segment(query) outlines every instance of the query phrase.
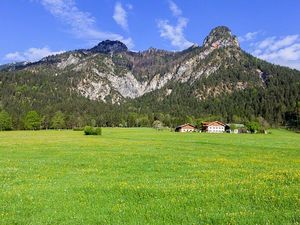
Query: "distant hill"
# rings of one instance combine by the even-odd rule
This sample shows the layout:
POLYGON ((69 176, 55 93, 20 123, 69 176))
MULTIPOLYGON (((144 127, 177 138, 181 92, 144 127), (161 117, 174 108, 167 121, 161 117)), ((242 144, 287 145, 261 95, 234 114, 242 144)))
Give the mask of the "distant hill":
POLYGON ((273 125, 281 125, 286 124, 293 112, 296 112, 300 98, 300 72, 289 68, 275 65, 259 59, 243 51, 240 47, 237 39, 227 27, 221 26, 212 30, 205 39, 202 46, 194 45, 184 51, 172 52, 152 48, 142 52, 130 52, 123 42, 107 40, 90 49, 81 49, 47 57, 37 62, 0 66, 0 93, 1 107, 10 113, 13 117, 15 127, 22 127, 22 119, 26 112, 33 109, 43 115, 45 126, 49 125, 51 118, 58 109, 64 113, 68 127, 80 126, 89 123, 95 123, 102 126, 150 126, 153 121, 157 119, 162 120, 166 125, 173 126, 182 122, 195 122, 197 118, 201 120, 214 118, 227 122, 237 122, 253 120, 260 116, 273 125))

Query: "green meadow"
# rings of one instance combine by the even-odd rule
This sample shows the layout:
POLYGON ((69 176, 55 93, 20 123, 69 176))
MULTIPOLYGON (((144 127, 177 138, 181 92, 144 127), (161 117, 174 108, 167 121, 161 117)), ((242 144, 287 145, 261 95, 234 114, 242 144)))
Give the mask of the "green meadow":
POLYGON ((0 132, 0 224, 68 224, 73 225, 82 224, 220 224, 300 224, 300 135, 284 130, 272 130, 272 134, 219 134, 177 133, 166 131, 158 131, 148 128, 104 128, 101 136, 86 136, 80 131, 22 131, 0 132))

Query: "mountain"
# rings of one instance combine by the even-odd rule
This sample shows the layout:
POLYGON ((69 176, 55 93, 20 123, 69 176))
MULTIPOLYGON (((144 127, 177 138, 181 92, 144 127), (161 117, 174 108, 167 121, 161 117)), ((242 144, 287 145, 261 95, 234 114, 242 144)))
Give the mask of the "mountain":
POLYGON ((89 50, 90 52, 95 53, 102 53, 106 54, 111 53, 117 53, 124 52, 128 51, 128 49, 126 45, 119 41, 113 41, 107 40, 100 43, 96 46, 89 50))
POLYGON ((101 125, 143 125, 141 119, 148 125, 155 119, 159 119, 172 126, 180 122, 195 118, 217 117, 226 122, 251 120, 261 116, 270 123, 276 125, 285 123, 287 113, 294 111, 300 98, 300 72, 285 67, 277 66, 256 58, 245 52, 240 48, 238 40, 227 27, 221 26, 214 28, 205 39, 202 46, 194 45, 184 51, 172 52, 151 48, 142 52, 131 52, 122 42, 107 40, 90 49, 81 49, 47 57, 37 62, 24 64, 17 66, 6 66, 0 70, 0 81, 1 107, 12 114, 15 122, 15 126, 21 126, 22 118, 27 111, 33 109, 50 118, 58 110, 65 112, 70 127, 77 126, 92 120, 101 125), (136 118, 131 121, 130 117, 136 118))
POLYGON ((0 66, 0 71, 9 70, 7 71, 11 70, 14 70, 23 68, 28 64, 30 64, 30 62, 23 61, 25 62, 15 62, 7 64, 1 65, 0 66))

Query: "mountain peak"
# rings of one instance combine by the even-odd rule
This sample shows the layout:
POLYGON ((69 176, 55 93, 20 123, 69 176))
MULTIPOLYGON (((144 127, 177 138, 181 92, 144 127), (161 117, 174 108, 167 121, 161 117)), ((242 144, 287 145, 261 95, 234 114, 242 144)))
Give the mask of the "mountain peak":
POLYGON ((223 47, 232 46, 239 47, 239 43, 237 37, 234 35, 232 35, 231 31, 228 27, 224 26, 219 26, 215 28, 214 28, 205 39, 203 45, 206 47, 212 47, 216 48, 223 47))
POLYGON ((120 41, 116 41, 106 40, 101 42, 96 46, 88 50, 94 53, 106 53, 104 54, 113 53, 124 52, 128 50, 127 46, 123 43, 120 41))

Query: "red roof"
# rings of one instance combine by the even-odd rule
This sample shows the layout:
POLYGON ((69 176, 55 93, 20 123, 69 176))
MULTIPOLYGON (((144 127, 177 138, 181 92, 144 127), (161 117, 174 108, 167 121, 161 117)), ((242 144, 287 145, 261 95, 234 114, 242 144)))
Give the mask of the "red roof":
POLYGON ((196 127, 188 123, 185 124, 181 125, 180 125, 176 127, 176 129, 188 126, 195 128, 196 128, 196 127))
POLYGON ((204 122, 202 123, 204 127, 205 126, 225 126, 225 124, 219 121, 215 121, 211 122, 204 122))

